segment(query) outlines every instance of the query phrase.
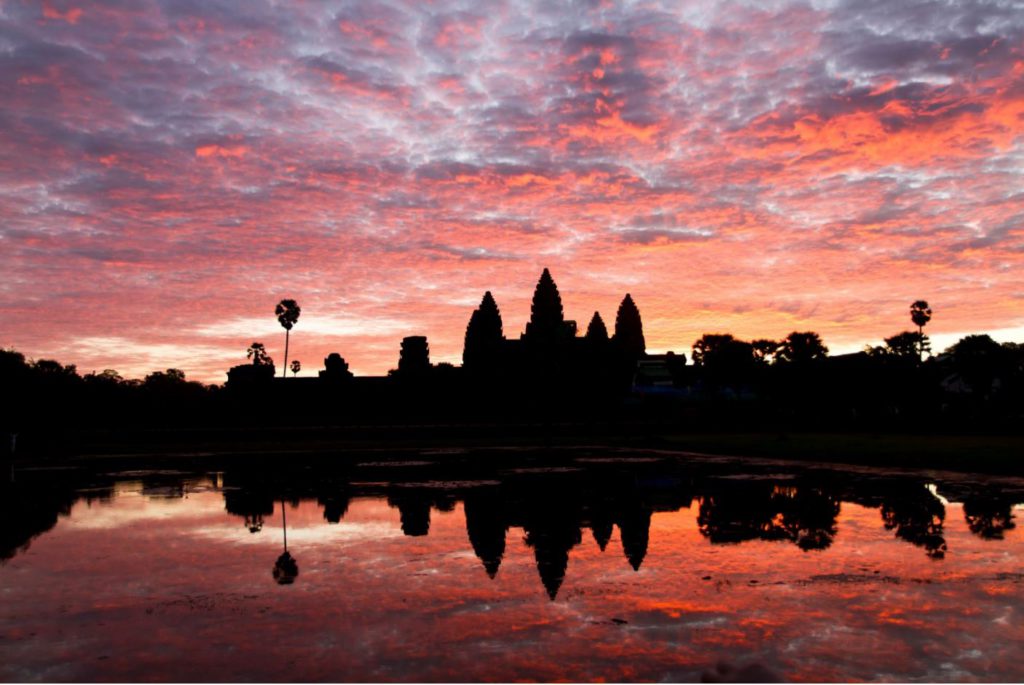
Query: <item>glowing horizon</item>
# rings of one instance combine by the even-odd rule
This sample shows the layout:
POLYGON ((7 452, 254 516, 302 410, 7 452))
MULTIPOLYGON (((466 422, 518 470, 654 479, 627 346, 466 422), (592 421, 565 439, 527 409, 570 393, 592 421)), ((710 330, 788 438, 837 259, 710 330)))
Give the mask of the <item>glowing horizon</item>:
POLYGON ((795 330, 816 330, 833 353, 858 350, 911 327, 909 304, 925 298, 936 314, 925 330, 937 352, 970 332, 1024 341, 1024 14, 996 4, 859 2, 587 3, 557 8, 533 2, 342 3, 294 6, 147 1, 129 9, 112 1, 0 4, 0 311, 0 345, 90 371, 115 368, 128 378, 175 366, 193 380, 220 382, 256 339, 281 363, 285 336, 272 313, 277 300, 293 297, 302 307, 288 355, 314 376, 329 352, 339 351, 357 375, 380 375, 396 365, 402 336, 427 335, 433 361, 460 363, 465 325, 486 289, 495 294, 508 338, 523 331, 536 278, 548 266, 560 289, 567 317, 584 328, 596 309, 611 328, 619 301, 628 291, 641 311, 649 351, 685 352, 702 333, 729 332, 741 338, 780 338, 795 330))

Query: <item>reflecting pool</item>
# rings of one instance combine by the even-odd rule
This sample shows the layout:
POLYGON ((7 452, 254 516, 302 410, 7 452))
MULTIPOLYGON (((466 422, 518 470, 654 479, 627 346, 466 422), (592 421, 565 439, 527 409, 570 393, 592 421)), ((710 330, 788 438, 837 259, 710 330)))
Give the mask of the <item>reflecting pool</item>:
POLYGON ((8 681, 560 681, 694 681, 720 661, 761 664, 788 680, 1019 681, 1024 677, 1024 540, 1020 527, 1024 480, 831 468, 654 452, 581 451, 407 454, 318 459, 208 462, 209 468, 125 468, 124 463, 58 468, 21 468, 3 488, 0 582, 0 679, 8 681))

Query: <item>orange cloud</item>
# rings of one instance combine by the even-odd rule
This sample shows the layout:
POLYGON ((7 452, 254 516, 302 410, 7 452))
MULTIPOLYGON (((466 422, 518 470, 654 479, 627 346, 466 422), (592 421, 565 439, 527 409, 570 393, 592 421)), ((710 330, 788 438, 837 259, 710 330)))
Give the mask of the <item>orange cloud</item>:
POLYGON ((195 156, 201 158, 209 158, 213 157, 228 158, 243 158, 249 150, 245 145, 237 145, 223 146, 214 144, 195 147, 195 156))
POLYGON ((79 8, 71 8, 63 12, 48 3, 44 3, 43 13, 44 18, 51 19, 61 20, 73 25, 77 24, 83 14, 83 10, 79 8))

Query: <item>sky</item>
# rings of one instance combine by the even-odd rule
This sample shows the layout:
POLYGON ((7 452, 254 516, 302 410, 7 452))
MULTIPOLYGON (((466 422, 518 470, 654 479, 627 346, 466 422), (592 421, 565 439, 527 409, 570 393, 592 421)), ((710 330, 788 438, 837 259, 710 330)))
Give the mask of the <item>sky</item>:
POLYGON ((433 362, 460 362, 466 323, 486 290, 493 292, 510 338, 523 332, 536 279, 547 266, 560 288, 567 317, 585 325, 598 310, 611 329, 618 303, 628 291, 640 308, 649 351, 686 352, 702 333, 729 332, 741 338, 780 338, 795 330, 816 330, 833 352, 855 351, 911 327, 909 304, 924 298, 935 312, 926 329, 938 350, 968 333, 986 332, 1001 340, 1024 340, 1024 3, 861 0, 806 2, 340 2, 176 0, 0 1, 0 346, 77 365, 81 373, 112 368, 131 378, 174 366, 196 380, 221 383, 252 341, 262 341, 280 365, 285 336, 272 311, 281 298, 297 299, 303 312, 291 335, 290 356, 314 376, 328 352, 339 351, 357 374, 381 374, 396 366, 402 336, 427 335, 433 362))

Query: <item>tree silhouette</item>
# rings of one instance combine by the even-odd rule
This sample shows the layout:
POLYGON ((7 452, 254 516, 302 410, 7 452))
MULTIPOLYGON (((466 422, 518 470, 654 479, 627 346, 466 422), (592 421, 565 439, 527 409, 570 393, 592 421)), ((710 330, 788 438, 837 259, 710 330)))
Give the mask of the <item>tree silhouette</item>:
POLYGON ((795 364, 807 364, 814 360, 826 358, 829 349, 823 343, 818 333, 812 332, 791 332, 778 346, 776 356, 777 360, 795 364))
POLYGON ((247 350, 247 358, 249 358, 254 366, 266 366, 273 365, 273 360, 266 351, 265 346, 259 342, 253 342, 247 350))
POLYGON ((869 349, 870 354, 877 356, 891 356, 903 359, 919 359, 921 349, 928 350, 930 346, 927 337, 918 332, 906 331, 884 339, 885 346, 869 349))
POLYGON ((500 351, 501 343, 504 338, 502 321, 499 309, 490 291, 486 291, 479 306, 473 313, 467 326, 464 344, 463 363, 465 367, 478 367, 494 363, 500 351))
POLYGON ((923 327, 932 319, 932 311, 927 302, 923 300, 919 300, 912 303, 910 307, 910 313, 912 321, 918 328, 922 343, 919 349, 919 359, 923 359, 924 350, 923 341, 923 327))
POLYGON ((758 339, 751 342, 751 346, 755 361, 766 364, 774 361, 780 346, 780 342, 768 339, 758 339))
POLYGON ((292 299, 283 299, 275 306, 275 314, 279 322, 286 331, 286 344, 284 358, 283 378, 286 374, 288 367, 288 352, 290 331, 300 317, 301 310, 296 301, 292 299))
POLYGON ((1011 352, 987 335, 967 335, 945 351, 952 359, 953 369, 970 387, 973 392, 983 397, 992 393, 994 385, 1001 376, 1010 376, 1014 366, 1011 352))
POLYGON ((564 332, 565 324, 562 303, 558 289, 548 269, 545 267, 535 289, 531 306, 531 318, 526 327, 525 335, 529 338, 550 341, 556 339, 564 332))
POLYGON ((738 342, 732 334, 703 334, 702 337, 693 343, 691 358, 694 364, 698 366, 709 366, 714 364, 716 360, 728 346, 738 342))
POLYGON ((175 368, 171 368, 164 371, 155 371, 147 375, 143 382, 144 386, 159 388, 163 388, 180 384, 185 383, 185 372, 175 368))
POLYGON ((987 540, 1000 540, 1004 538, 1005 531, 1014 529, 1013 500, 1001 494, 991 494, 986 492, 974 494, 966 498, 963 503, 963 513, 967 524, 971 532, 980 537, 987 540))
POLYGON ((735 339, 731 334, 705 334, 692 345, 692 359, 695 365, 704 369, 707 379, 713 382, 733 383, 748 377, 756 363, 751 343, 735 339))
POLYGON ((585 338, 590 341, 598 343, 608 342, 609 338, 606 326, 599 312, 595 311, 586 331, 585 338))
POLYGON ((944 559, 947 546, 943 533, 943 525, 945 517, 945 506, 932 492, 922 486, 906 490, 893 490, 882 502, 881 513, 885 529, 894 531, 897 537, 924 548, 927 555, 933 559, 944 559))
POLYGON ((639 358, 644 355, 646 347, 640 314, 630 294, 627 293, 623 299, 617 312, 613 339, 620 350, 633 358, 639 358))
POLYGON ((293 372, 293 378, 301 369, 301 364, 300 360, 293 360, 290 368, 293 372))

